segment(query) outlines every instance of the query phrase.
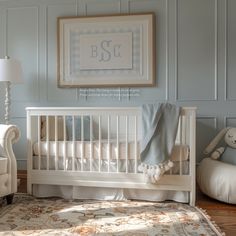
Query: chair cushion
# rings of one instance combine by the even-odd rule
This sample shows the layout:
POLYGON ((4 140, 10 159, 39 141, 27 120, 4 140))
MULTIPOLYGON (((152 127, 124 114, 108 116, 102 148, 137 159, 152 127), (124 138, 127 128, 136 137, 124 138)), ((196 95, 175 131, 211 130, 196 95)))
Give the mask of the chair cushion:
POLYGON ((7 163, 8 159, 4 157, 0 157, 0 175, 8 173, 7 172, 7 163))

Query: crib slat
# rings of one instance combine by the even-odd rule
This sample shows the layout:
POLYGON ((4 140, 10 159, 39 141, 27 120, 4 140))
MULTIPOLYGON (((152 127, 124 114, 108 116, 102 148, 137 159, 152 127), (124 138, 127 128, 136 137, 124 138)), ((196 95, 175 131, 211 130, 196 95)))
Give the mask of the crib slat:
POLYGON ((38 142, 38 170, 42 169, 41 168, 41 116, 38 116, 37 118, 38 134, 38 138, 37 136, 38 142))
POLYGON ((73 114, 72 119, 72 171, 76 170, 75 169, 75 117, 73 114))
POLYGON ((92 167, 93 153, 93 137, 92 133, 93 127, 93 118, 91 114, 90 116, 90 173, 92 171, 92 167))
POLYGON ((183 131, 184 133, 183 129, 183 125, 182 118, 184 117, 180 116, 179 124, 180 130, 180 146, 179 161, 179 165, 180 171, 179 169, 179 174, 182 175, 182 148, 181 148, 183 144, 183 131))
POLYGON ((190 205, 194 206, 195 205, 196 191, 196 168, 195 170, 196 164, 196 116, 195 111, 192 111, 192 113, 189 117, 189 123, 190 129, 189 136, 190 154, 190 170, 189 170, 191 182, 190 201, 190 205))
POLYGON ((67 169, 66 164, 67 156, 67 152, 66 137, 66 116, 63 116, 63 144, 64 148, 63 153, 63 160, 64 166, 63 164, 64 170, 65 172, 67 169))
POLYGON ((185 144, 186 144, 187 138, 187 132, 188 132, 187 128, 187 124, 186 115, 183 115, 182 117, 182 121, 183 125, 182 123, 183 131, 183 139, 182 143, 185 144))
POLYGON ((47 151, 48 149, 47 156, 47 160, 46 169, 49 170, 49 155, 50 151, 49 138, 49 116, 46 116, 46 137, 47 151))
POLYGON ((125 118, 125 122, 126 136, 125 140, 126 152, 125 158, 126 160, 126 173, 128 173, 128 117, 126 114, 125 118))
POLYGON ((33 163, 33 146, 32 148, 33 142, 33 132, 34 134, 33 127, 33 123, 34 117, 30 115, 30 113, 31 112, 27 111, 27 122, 26 120, 27 126, 27 134, 26 132, 27 138, 27 192, 28 194, 32 194, 32 179, 31 172, 34 168, 33 163))
POLYGON ((119 160, 120 156, 119 149, 119 115, 116 116, 117 123, 116 121, 117 125, 116 123, 117 128, 116 135, 117 133, 116 139, 117 153, 117 174, 119 171, 119 160))
POLYGON ((81 171, 84 171, 84 117, 83 115, 79 118, 81 118, 81 171))
POLYGON ((135 173, 137 173, 137 164, 138 166, 137 160, 138 156, 137 153, 138 155, 137 148, 137 116, 135 116, 134 119, 134 152, 135 166, 135 173))
POLYGON ((110 171, 110 117, 108 114, 108 121, 107 125, 108 125, 107 129, 108 134, 107 137, 108 135, 107 146, 107 151, 108 165, 108 174, 110 171))
POLYGON ((101 115, 99 115, 98 121, 98 125, 99 139, 99 172, 101 172, 101 150, 102 152, 101 143, 101 115))
POLYGON ((56 116, 54 117, 55 121, 55 170, 58 170, 58 116, 56 116))

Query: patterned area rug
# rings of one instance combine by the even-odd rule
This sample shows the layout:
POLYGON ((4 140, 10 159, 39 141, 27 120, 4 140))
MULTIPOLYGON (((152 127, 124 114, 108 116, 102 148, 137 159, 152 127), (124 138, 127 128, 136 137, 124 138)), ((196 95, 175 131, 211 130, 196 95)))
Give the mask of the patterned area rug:
POLYGON ((149 235, 168 236, 166 235, 176 236, 189 235, 196 236, 200 236, 222 235, 216 226, 212 224, 206 215, 199 209, 186 204, 172 203, 159 203, 139 201, 91 201, 65 200, 56 198, 38 199, 30 196, 17 194, 12 205, 4 206, 0 207, 0 235, 32 235, 36 236, 41 235, 79 235, 83 236, 88 235, 98 235, 102 236, 109 235, 144 236, 149 235))

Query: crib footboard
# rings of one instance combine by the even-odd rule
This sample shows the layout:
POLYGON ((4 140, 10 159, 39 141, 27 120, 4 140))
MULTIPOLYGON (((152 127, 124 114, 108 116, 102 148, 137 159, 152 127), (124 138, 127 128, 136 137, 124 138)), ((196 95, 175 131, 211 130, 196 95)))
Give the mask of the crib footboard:
POLYGON ((115 108, 105 107, 86 107, 82 108, 72 107, 27 107, 27 129, 28 151, 27 172, 28 176, 27 192, 32 195, 32 186, 35 184, 58 185, 83 186, 117 188, 150 189, 165 190, 188 191, 190 194, 190 204, 195 205, 195 131, 196 121, 195 108, 182 108, 179 123, 175 146, 173 150, 171 158, 174 163, 174 167, 159 180, 157 184, 147 183, 144 175, 138 171, 138 166, 140 162, 141 118, 141 109, 137 107, 119 107, 115 108))

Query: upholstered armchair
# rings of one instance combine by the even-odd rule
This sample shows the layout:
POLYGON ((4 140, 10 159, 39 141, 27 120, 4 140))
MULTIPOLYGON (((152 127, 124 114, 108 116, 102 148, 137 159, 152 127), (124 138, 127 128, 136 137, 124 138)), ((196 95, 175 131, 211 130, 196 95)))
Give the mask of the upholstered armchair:
POLYGON ((12 125, 8 125, 0 124, 0 197, 6 197, 7 201, 7 204, 11 204, 13 199, 14 194, 17 190, 17 165, 15 156, 12 148, 12 144, 18 141, 18 140, 20 136, 20 132, 18 128, 16 126, 12 125))

